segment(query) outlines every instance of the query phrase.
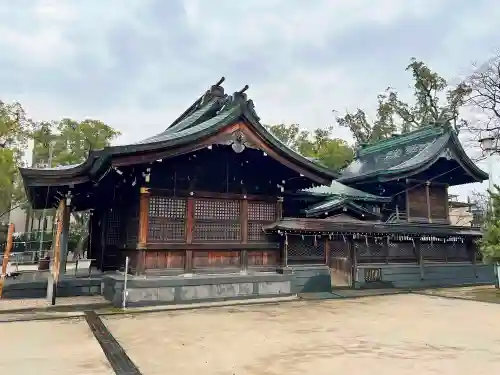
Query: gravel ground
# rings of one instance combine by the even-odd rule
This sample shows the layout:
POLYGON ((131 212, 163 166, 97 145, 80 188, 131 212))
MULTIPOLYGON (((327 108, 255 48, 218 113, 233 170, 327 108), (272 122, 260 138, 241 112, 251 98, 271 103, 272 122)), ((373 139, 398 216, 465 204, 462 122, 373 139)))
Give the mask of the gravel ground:
POLYGON ((1 352, 0 361, 0 374, 23 375, 53 375, 58 374, 87 375, 113 375, 114 372, 84 319, 67 319, 62 320, 4 323, 0 323, 1 352))
POLYGON ((338 371, 356 374, 378 371, 388 375, 427 374, 479 375, 497 372, 500 367, 500 305, 416 295, 394 295, 348 300, 299 301, 280 304, 224 307, 185 311, 158 312, 138 315, 102 317, 104 322, 144 375, 165 374, 187 375, 200 374, 208 375, 222 374, 255 375, 302 374, 329 375, 338 371))

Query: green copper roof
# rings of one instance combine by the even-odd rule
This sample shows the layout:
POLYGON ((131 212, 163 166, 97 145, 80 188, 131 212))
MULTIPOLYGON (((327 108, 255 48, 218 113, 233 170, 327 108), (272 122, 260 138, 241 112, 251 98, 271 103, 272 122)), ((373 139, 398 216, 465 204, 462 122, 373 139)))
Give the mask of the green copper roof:
POLYGON ((471 178, 470 182, 483 181, 488 178, 487 174, 478 168, 465 152, 454 130, 447 126, 432 125, 410 133, 394 137, 362 148, 357 151, 357 156, 351 164, 342 171, 341 176, 338 180, 344 183, 360 182, 375 179, 391 180, 401 178, 431 166, 441 157, 452 158, 458 162, 471 178))
POLYGON ((301 190, 304 192, 322 196, 336 197, 341 199, 348 198, 354 200, 364 201, 379 202, 390 202, 392 198, 388 197, 383 197, 368 193, 362 191, 345 185, 341 183, 333 180, 330 186, 320 186, 314 187, 307 189, 301 190))
POLYGON ((340 198, 334 198, 332 199, 328 199, 322 202, 316 204, 310 207, 305 210, 306 217, 315 217, 327 215, 331 214, 340 209, 352 211, 356 213, 361 216, 366 216, 366 218, 375 218, 381 216, 355 203, 348 199, 340 198))

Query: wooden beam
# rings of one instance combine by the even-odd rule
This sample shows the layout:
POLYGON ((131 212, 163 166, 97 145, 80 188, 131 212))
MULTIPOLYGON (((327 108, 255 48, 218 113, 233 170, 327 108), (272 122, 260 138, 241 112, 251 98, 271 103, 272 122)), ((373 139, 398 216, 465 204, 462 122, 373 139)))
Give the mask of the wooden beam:
POLYGON ((260 201, 265 202, 275 202, 277 198, 276 197, 259 195, 244 194, 234 193, 220 193, 201 191, 179 190, 164 189, 154 188, 149 189, 151 195, 155 195, 173 197, 185 197, 202 198, 215 199, 252 200, 260 201))
POLYGON ((3 293, 3 289, 5 281, 8 263, 9 261, 9 257, 12 250, 13 244, 13 238, 14 228, 15 230, 14 224, 11 223, 8 228, 6 245, 4 251, 1 271, 0 278, 0 300, 2 297, 3 293))
POLYGON ((275 242, 252 242, 244 244, 239 242, 207 242, 187 244, 183 242, 172 243, 174 242, 166 243, 154 243, 148 242, 146 251, 153 250, 195 250, 206 251, 210 250, 231 251, 238 251, 246 249, 254 251, 267 250, 277 250, 280 248, 280 244, 275 242))
POLYGON ((438 182, 434 180, 433 181, 429 181, 414 179, 408 178, 406 180, 408 184, 421 185, 428 184, 432 186, 447 186, 448 184, 442 182, 438 182))

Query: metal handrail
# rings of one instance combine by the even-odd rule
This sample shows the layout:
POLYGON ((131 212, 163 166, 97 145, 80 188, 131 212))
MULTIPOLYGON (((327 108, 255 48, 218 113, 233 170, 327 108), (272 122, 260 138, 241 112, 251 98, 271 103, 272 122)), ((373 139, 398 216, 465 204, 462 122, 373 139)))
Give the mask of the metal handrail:
POLYGON ((386 221, 386 223, 391 223, 401 221, 405 221, 406 219, 406 212, 402 211, 397 212, 399 213, 392 213, 386 221))

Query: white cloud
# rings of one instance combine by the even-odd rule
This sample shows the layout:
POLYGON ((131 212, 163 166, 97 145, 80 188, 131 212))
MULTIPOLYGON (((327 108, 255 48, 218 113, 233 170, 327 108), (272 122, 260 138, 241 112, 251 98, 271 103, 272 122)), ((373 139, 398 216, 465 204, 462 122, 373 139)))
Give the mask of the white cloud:
MULTIPOLYGON (((201 0, 20 0, 16 2, 0 2, 0 100, 20 100, 36 120, 60 118, 66 116, 79 118, 92 117, 106 121, 123 132, 122 142, 131 142, 160 131, 211 84, 222 75, 227 75, 227 91, 240 89, 245 83, 250 85, 249 96, 254 100, 263 123, 295 122, 309 128, 331 124, 334 119, 333 109, 341 112, 359 107, 373 111, 377 94, 390 85, 401 91, 406 91, 410 77, 403 68, 412 55, 429 62, 432 67, 448 78, 459 76, 470 62, 485 60, 498 44, 499 25, 497 0, 479 0, 473 4, 466 0, 350 0, 256 0, 248 1, 220 0, 216 2, 201 0)), ((343 129, 336 134, 348 138, 349 134, 343 129)))

